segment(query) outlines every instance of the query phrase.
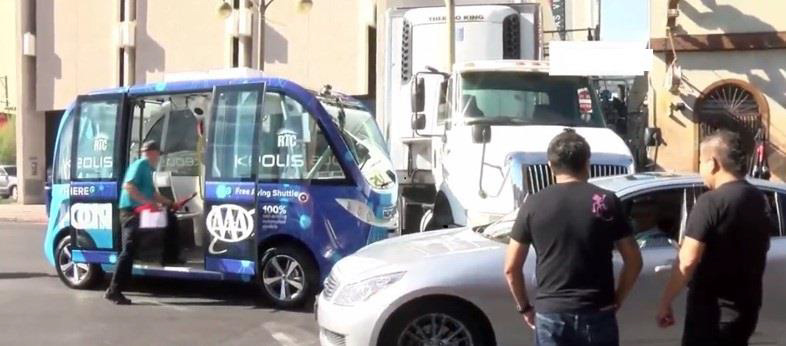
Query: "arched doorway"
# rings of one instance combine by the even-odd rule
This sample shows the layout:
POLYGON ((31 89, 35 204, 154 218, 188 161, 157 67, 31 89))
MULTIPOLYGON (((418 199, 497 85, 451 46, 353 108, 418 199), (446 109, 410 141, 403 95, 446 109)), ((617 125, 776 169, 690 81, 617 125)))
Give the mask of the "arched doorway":
POLYGON ((719 129, 724 129, 740 133, 745 144, 746 151, 752 155, 755 143, 754 139, 760 128, 766 140, 769 136, 769 109, 765 97, 757 88, 746 82, 738 80, 721 80, 707 87, 696 102, 694 110, 699 126, 699 132, 698 141, 701 142, 705 137, 719 129))

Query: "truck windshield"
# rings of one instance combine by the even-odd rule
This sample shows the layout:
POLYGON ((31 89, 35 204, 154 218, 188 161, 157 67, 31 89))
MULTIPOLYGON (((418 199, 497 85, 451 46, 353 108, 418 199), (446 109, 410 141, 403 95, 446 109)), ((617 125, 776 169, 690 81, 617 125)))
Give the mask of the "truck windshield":
POLYGON ((590 90, 588 78, 553 76, 544 73, 485 71, 483 72, 466 72, 462 74, 461 95, 459 110, 464 117, 472 118, 473 122, 486 122, 501 125, 551 125, 597 127, 605 127, 602 115, 595 96, 590 90))
POLYGON ((393 172, 386 143, 373 117, 361 104, 333 98, 319 97, 321 104, 334 120, 363 174, 372 185, 378 188, 385 188, 393 182, 389 172, 393 172))

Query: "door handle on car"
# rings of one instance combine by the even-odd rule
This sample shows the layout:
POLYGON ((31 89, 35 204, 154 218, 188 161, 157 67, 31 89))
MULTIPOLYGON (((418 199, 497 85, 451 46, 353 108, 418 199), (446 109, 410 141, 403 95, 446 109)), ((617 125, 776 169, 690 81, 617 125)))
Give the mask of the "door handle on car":
POLYGON ((657 273, 664 271, 670 271, 673 269, 674 263, 676 261, 671 260, 661 265, 655 266, 654 271, 657 273))

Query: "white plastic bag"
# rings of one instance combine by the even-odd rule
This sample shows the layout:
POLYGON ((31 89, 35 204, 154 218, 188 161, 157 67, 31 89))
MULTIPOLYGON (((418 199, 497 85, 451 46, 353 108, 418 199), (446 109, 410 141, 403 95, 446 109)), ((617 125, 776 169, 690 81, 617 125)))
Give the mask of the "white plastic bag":
POLYGON ((161 229, 167 227, 167 215, 166 211, 155 211, 143 210, 140 215, 140 229, 161 229))

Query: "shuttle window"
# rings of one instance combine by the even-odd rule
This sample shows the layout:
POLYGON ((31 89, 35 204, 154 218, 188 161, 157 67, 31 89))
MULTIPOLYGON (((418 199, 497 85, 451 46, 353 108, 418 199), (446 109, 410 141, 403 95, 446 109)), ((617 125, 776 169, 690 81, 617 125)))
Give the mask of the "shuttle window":
POLYGON ((118 101, 114 100, 106 101, 90 101, 81 103, 80 108, 78 133, 76 178, 83 179, 111 179, 114 175, 114 156, 116 123, 118 118, 118 101))
POLYGON ((265 106, 261 123, 259 140, 260 154, 260 161, 258 175, 260 180, 344 180, 346 176, 334 153, 332 148, 317 123, 306 109, 297 101, 285 95, 277 93, 266 93, 265 106))

